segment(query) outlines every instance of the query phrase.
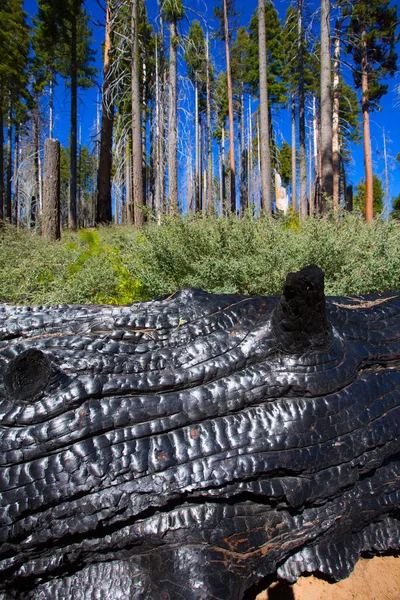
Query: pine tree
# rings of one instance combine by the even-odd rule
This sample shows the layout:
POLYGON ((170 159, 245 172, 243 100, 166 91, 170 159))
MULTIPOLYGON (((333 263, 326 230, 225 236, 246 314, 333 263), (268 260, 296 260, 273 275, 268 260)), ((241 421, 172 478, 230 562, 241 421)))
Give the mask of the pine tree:
POLYGON ((77 109, 78 89, 91 87, 94 83, 93 79, 96 73, 94 66, 94 53, 91 47, 92 42, 88 16, 83 5, 83 0, 39 0, 39 9, 38 20, 40 24, 41 33, 39 38, 43 44, 43 52, 48 52, 56 58, 51 67, 65 79, 71 90, 71 116, 70 143, 71 147, 70 160, 70 192, 69 225, 71 229, 77 229, 77 109))
POLYGON ((178 175, 177 152, 177 48, 179 44, 179 38, 177 28, 177 23, 184 17, 184 10, 181 0, 165 0, 163 7, 163 14, 169 23, 169 99, 168 122, 168 172, 169 194, 169 211, 172 215, 177 213, 178 209, 178 175))
POLYGON ((390 0, 371 0, 367 2, 356 0, 350 4, 346 2, 344 8, 344 14, 349 16, 349 23, 347 33, 347 52, 352 55, 355 67, 353 71, 354 81, 356 88, 361 89, 361 104, 363 128, 366 194, 365 199, 366 204, 365 209, 366 221, 370 222, 373 218, 373 178, 370 133, 370 113, 377 105, 381 97, 387 92, 388 86, 380 81, 388 76, 393 76, 396 69, 397 56, 395 46, 398 36, 396 31, 398 26, 397 6, 390 6, 390 0))
POLYGON ((222 0, 222 7, 215 7, 214 12, 220 21, 220 30, 219 37, 225 42, 226 68, 227 91, 228 107, 229 133, 229 139, 230 151, 229 155, 230 165, 230 209, 232 213, 236 214, 236 173, 235 156, 234 133, 233 95, 232 82, 231 59, 230 41, 231 35, 229 29, 229 17, 236 15, 233 6, 234 0, 222 0))
POLYGON ((199 21, 195 20, 191 24, 188 37, 185 44, 185 52, 184 57, 189 78, 193 82, 195 89, 195 183, 194 190, 196 211, 201 211, 201 180, 200 157, 200 145, 199 141, 200 135, 200 116, 201 108, 200 104, 204 104, 207 80, 207 70, 206 45, 203 28, 201 26, 199 21))
MULTIPOLYGON (((3 0, 0 6, 0 46, 3 50, 0 54, 0 221, 4 218, 11 220, 11 189, 8 185, 8 192, 4 203, 4 157, 3 153, 5 116, 8 112, 8 123, 9 133, 12 132, 13 122, 13 116, 17 110, 21 111, 28 101, 28 74, 27 67, 30 44, 29 29, 26 20, 27 16, 23 9, 23 0, 3 0)), ((8 151, 11 152, 11 145, 8 151)))
POLYGON ((332 105, 331 72, 330 37, 330 4, 329 0, 321 0, 321 35, 320 39, 321 45, 320 88, 321 94, 321 100, 320 104, 321 116, 321 170, 322 214, 326 209, 326 201, 333 198, 333 168, 332 145, 332 105))
POLYGON ((112 219, 111 175, 112 165, 112 145, 114 113, 114 105, 111 98, 110 89, 111 67, 110 60, 113 50, 112 46, 111 23, 112 19, 111 6, 111 0, 107 0, 106 5, 105 40, 104 44, 102 102, 102 114, 100 147, 98 171, 96 212, 96 223, 109 223, 112 219))

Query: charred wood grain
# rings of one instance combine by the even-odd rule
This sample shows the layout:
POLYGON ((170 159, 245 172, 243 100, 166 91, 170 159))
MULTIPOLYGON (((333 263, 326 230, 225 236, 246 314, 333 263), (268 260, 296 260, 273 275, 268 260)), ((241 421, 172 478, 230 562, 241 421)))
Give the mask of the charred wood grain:
POLYGON ((400 548, 400 292, 345 298, 324 298, 322 271, 313 265, 288 276, 281 298, 213 295, 198 289, 184 289, 170 296, 125 307, 97 306, 12 307, 0 304, 0 598, 46 600, 77 598, 84 600, 231 599, 239 599, 262 578, 273 574, 292 582, 304 572, 319 572, 336 581, 348 575, 362 552, 379 553, 400 548))

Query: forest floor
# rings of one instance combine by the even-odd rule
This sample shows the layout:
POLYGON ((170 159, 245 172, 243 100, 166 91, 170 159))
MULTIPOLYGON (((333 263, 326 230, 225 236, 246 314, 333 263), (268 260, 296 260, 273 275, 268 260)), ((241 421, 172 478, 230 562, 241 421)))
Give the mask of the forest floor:
POLYGON ((362 558, 358 561, 352 574, 346 579, 333 584, 313 576, 300 577, 294 585, 290 585, 279 582, 273 583, 268 589, 257 596, 256 600, 400 600, 400 557, 389 556, 373 557, 372 559, 362 558))

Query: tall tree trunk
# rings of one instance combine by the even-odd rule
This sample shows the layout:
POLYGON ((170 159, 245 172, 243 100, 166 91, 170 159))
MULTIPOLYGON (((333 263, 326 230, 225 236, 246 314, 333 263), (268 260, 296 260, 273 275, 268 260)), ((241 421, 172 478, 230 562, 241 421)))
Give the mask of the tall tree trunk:
POLYGON ((201 211, 200 192, 200 154, 199 131, 199 106, 198 87, 198 83, 196 79, 195 84, 195 187, 195 212, 201 211))
POLYGON ((389 184, 388 165, 387 158, 386 137, 385 130, 383 127, 383 135, 384 153, 384 157, 385 179, 385 219, 388 223, 389 219, 389 184))
POLYGON ((3 221, 4 217, 4 120, 3 115, 2 104, 0 101, 0 221, 3 221))
POLYGON ((175 20, 171 20, 169 25, 170 35, 169 56, 170 54, 169 75, 169 104, 168 127, 168 171, 169 193, 169 213, 174 216, 178 211, 178 180, 177 157, 177 29, 175 20))
POLYGON ((248 197, 248 204, 247 202, 248 209, 252 211, 252 214, 254 214, 253 189, 252 183, 253 163, 253 151, 252 144, 253 146, 252 123, 252 117, 251 98, 249 98, 248 119, 248 145, 247 168, 247 175, 248 197))
POLYGON ((330 44, 330 4, 329 0, 321 0, 321 69, 320 74, 321 96, 321 144, 322 166, 321 178, 322 198, 322 213, 326 213, 326 205, 328 198, 332 200, 333 192, 333 175, 332 152, 332 109, 331 86, 331 67, 330 44))
POLYGON ((138 0, 132 0, 132 6, 131 21, 133 41, 132 48, 132 76, 131 81, 132 103, 132 158, 133 180, 134 221, 135 226, 139 227, 143 225, 144 221, 143 207, 144 205, 143 180, 141 116, 140 88, 139 75, 138 29, 138 0))
POLYGON ((235 158, 234 135, 233 97, 232 96, 232 81, 230 61, 229 33, 227 3, 227 0, 223 0, 224 14, 225 47, 226 53, 227 86, 228 100, 228 108, 230 147, 230 201, 232 213, 236 213, 236 179, 235 158))
POLYGON ((49 138, 51 139, 53 138, 54 112, 54 90, 53 73, 49 83, 49 138))
POLYGON ((114 112, 114 106, 111 102, 109 96, 109 78, 110 62, 111 40, 110 29, 111 13, 110 0, 108 0, 106 6, 105 40, 104 49, 103 79, 101 129, 97 185, 96 223, 110 223, 112 220, 112 187, 111 182, 112 160, 113 124, 114 112))
POLYGON ((38 105, 39 101, 38 94, 35 92, 35 107, 33 113, 34 142, 34 175, 35 179, 34 194, 31 200, 30 215, 31 213, 31 220, 35 225, 37 208, 41 203, 41 191, 40 156, 40 122, 39 107, 38 105), (32 220, 32 214, 34 217, 32 220))
POLYGON ((77 229, 77 13, 79 9, 79 4, 75 1, 71 17, 71 121, 70 144, 70 192, 69 215, 69 228, 74 231, 77 229))
POLYGON ((213 173, 212 150, 212 133, 211 110, 211 93, 210 70, 209 45, 208 33, 207 32, 206 43, 206 81, 207 123, 207 174, 208 178, 207 191, 207 201, 208 211, 215 213, 215 208, 213 202, 213 173))
POLYGON ((366 34, 365 30, 362 31, 362 47, 363 51, 362 64, 362 105, 363 127, 364 153, 365 171, 366 175, 365 179, 366 183, 366 204, 365 208, 366 222, 368 223, 373 220, 373 181, 372 162, 371 149, 370 130, 369 107, 369 93, 368 70, 367 45, 365 38, 366 34))
POLYGON ((293 91, 291 94, 291 190, 292 194, 291 203, 293 211, 296 212, 296 205, 297 183, 297 154, 296 150, 297 146, 296 141, 296 112, 295 97, 293 91))
POLYGON ((14 152, 14 172, 13 176, 14 186, 14 201, 12 221, 18 230, 19 224, 19 164, 20 142, 20 137, 19 126, 17 126, 15 131, 14 152))
POLYGON ((60 144, 57 140, 51 139, 46 139, 45 144, 45 158, 44 191, 43 200, 42 223, 42 235, 52 240, 60 239, 61 235, 60 226, 60 144))
POLYGON ((222 129, 222 134, 220 150, 220 167, 221 165, 220 172, 220 215, 222 216, 226 214, 227 212, 225 204, 226 191, 225 178, 225 126, 222 129))
POLYGON ((298 88, 299 116, 299 139, 300 153, 300 195, 299 212, 301 217, 307 216, 306 178, 306 153, 305 118, 305 105, 304 82, 304 68, 303 45, 303 40, 304 36, 302 19, 303 5, 303 0, 298 0, 298 77, 299 81, 298 88))
POLYGON ((240 139, 241 143, 240 152, 240 160, 239 164, 240 168, 239 178, 240 184, 240 203, 239 214, 242 215, 246 209, 247 205, 246 198, 247 193, 246 188, 246 162, 245 123, 245 112, 244 93, 243 89, 244 85, 242 82, 242 90, 240 108, 240 139))
POLYGON ((11 102, 9 106, 8 129, 7 158, 6 190, 5 217, 11 224, 12 218, 12 170, 13 166, 12 145, 13 131, 12 116, 12 112, 13 114, 11 102))
POLYGON ((339 108, 340 56, 340 25, 337 21, 335 31, 334 54, 334 63, 333 70, 334 74, 333 79, 333 107, 332 130, 332 151, 333 173, 333 202, 334 210, 337 211, 340 203, 340 156, 339 133, 339 108))

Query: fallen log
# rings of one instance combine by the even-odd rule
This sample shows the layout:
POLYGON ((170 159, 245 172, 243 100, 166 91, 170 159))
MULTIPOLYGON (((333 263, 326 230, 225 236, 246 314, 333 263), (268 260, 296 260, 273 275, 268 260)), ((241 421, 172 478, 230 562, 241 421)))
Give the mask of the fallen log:
POLYGON ((274 574, 292 583, 304 572, 321 573, 337 581, 347 576, 363 551, 375 554, 400 548, 400 292, 341 298, 324 296, 323 271, 314 265, 288 275, 281 298, 209 294, 199 289, 183 289, 167 297, 123 307, 66 305, 47 307, 16 307, 0 304, 0 599, 83 600, 239 599, 262 578, 274 574))

